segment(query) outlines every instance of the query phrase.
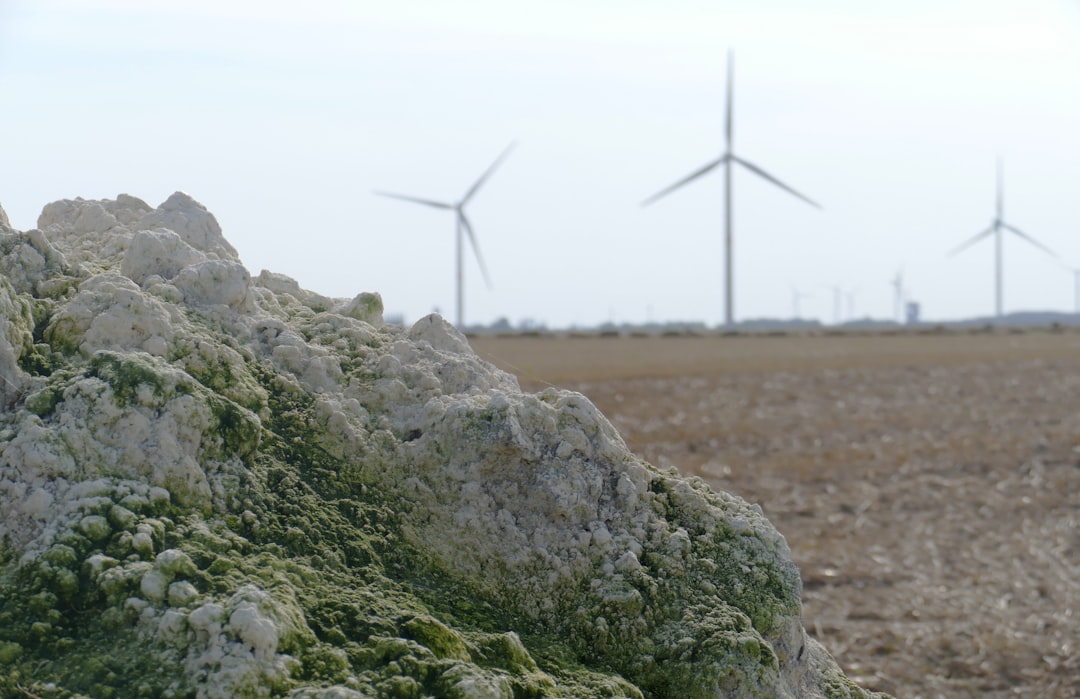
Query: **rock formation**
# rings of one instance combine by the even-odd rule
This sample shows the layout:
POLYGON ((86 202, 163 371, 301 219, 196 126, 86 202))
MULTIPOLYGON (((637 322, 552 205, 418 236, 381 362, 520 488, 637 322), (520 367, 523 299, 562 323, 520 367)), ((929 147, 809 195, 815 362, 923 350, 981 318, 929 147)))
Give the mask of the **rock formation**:
POLYGON ((460 332, 433 314, 408 329, 383 324, 381 300, 375 293, 337 300, 311 293, 280 273, 249 274, 208 210, 179 192, 155 209, 127 194, 112 200, 64 200, 45 206, 36 230, 17 232, 0 216, 0 695, 47 697, 473 697, 867 697, 805 633, 801 621, 800 580, 784 540, 753 504, 638 460, 584 395, 554 390, 525 395, 514 378, 477 358, 460 332))

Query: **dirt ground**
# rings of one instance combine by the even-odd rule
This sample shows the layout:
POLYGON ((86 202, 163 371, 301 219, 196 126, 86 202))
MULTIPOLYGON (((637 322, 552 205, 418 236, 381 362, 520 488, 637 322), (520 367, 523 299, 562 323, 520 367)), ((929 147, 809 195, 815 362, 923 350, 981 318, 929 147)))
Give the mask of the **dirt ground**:
POLYGON ((1080 697, 1080 333, 998 331, 887 335, 640 337, 474 337, 471 344, 482 357, 517 375, 526 391, 553 385, 583 392, 612 420, 632 450, 653 463, 703 477, 714 486, 758 503, 787 540, 803 576, 804 625, 829 649, 852 678, 864 686, 902 697, 1080 697))

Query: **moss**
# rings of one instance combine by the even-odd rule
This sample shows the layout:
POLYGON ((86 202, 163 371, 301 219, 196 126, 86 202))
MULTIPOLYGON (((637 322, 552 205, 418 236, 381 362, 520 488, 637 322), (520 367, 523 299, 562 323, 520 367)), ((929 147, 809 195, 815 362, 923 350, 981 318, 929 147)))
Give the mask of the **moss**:
POLYGON ((148 355, 136 355, 105 351, 99 351, 92 357, 86 372, 87 376, 98 378, 106 382, 112 390, 114 400, 118 406, 123 407, 134 400, 140 387, 149 386, 155 396, 167 397, 176 393, 190 393, 190 387, 182 383, 172 384, 164 379, 161 371, 148 355))
POLYGON ((266 393, 247 366, 255 360, 239 350, 234 339, 226 337, 220 345, 204 339, 196 341, 190 340, 181 341, 168 356, 170 363, 181 367, 193 378, 212 392, 255 413, 259 413, 266 408, 266 393))
POLYGON ((422 645, 431 650, 435 657, 442 659, 456 659, 468 662, 472 661, 472 656, 461 635, 430 616, 424 615, 407 620, 401 627, 405 637, 415 640, 422 645))
POLYGON ((89 540, 96 542, 100 542, 105 540, 112 534, 112 529, 107 518, 100 515, 90 515, 85 517, 80 521, 79 527, 89 540))
POLYGON ((41 343, 33 345, 29 351, 22 353, 19 357, 18 364, 22 370, 33 376, 49 376, 57 369, 63 365, 60 357, 53 353, 51 346, 41 343))
POLYGON ((23 649, 20 644, 11 642, 0 642, 0 666, 11 665, 20 658, 23 653, 23 649))
POLYGON ((34 323, 33 316, 33 304, 27 295, 17 293, 5 277, 0 276, 0 321, 4 326, 4 337, 16 350, 16 360, 21 369, 29 372, 36 367, 36 358, 34 353, 33 334, 34 323))
MULTIPOLYGON (((136 632, 133 625, 126 628, 105 627, 97 623, 71 625, 65 638, 45 641, 32 654, 24 653, 5 668, 0 666, 0 688, 6 682, 9 687, 26 678, 26 686, 32 685, 30 679, 39 682, 37 696, 60 697, 89 696, 97 698, 129 696, 164 697, 167 689, 182 673, 182 665, 167 655, 148 653, 145 642, 136 632), (47 686, 55 689, 46 692, 47 686)), ((35 696, 31 694, 3 693, 3 696, 35 696)))
POLYGON ((43 339, 52 351, 63 357, 78 355, 81 338, 76 321, 67 317, 60 317, 50 322, 43 333, 43 339))
POLYGON ((56 407, 62 399, 62 394, 50 387, 46 387, 27 396, 25 402, 26 409, 40 417, 46 417, 53 413, 56 407))
POLYGON ((31 304, 31 316, 33 320, 33 332, 32 336, 35 344, 42 343, 44 339, 44 333, 56 305, 54 301, 45 299, 34 299, 31 304))
MULTIPOLYGON (((715 587, 724 600, 748 616, 757 632, 767 634, 772 631, 776 620, 798 615, 801 586, 798 570, 792 562, 764 545, 762 539, 751 532, 720 528, 710 532, 701 529, 701 521, 692 508, 700 508, 705 501, 725 510, 735 507, 746 508, 745 503, 735 504, 727 499, 731 496, 713 493, 708 487, 695 487, 698 483, 668 476, 658 476, 650 482, 649 490, 657 496, 654 500, 673 527, 686 529, 695 549, 694 561, 696 569, 690 572, 695 584, 706 582, 715 587)), ((662 566, 663 557, 651 557, 654 564, 662 566)), ((731 513, 750 518, 750 513, 731 513)))
POLYGON ((262 434, 262 428, 259 418, 248 410, 227 399, 209 393, 207 397, 215 423, 214 431, 220 438, 220 446, 218 452, 210 456, 225 460, 234 455, 249 464, 258 448, 262 434))

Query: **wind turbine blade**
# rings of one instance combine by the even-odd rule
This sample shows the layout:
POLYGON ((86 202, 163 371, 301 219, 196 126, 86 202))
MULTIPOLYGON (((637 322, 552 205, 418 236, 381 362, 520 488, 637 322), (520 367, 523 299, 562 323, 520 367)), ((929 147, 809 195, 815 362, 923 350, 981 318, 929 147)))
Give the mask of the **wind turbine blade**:
POLYGON ((441 209, 453 209, 455 205, 411 196, 380 191, 375 191, 372 193, 379 195, 411 202, 441 209))
POLYGON ((516 146, 516 142, 511 142, 509 145, 489 167, 465 194, 461 201, 461 205, 465 205, 481 186, 490 176, 494 171, 516 146))
POLYGON ((732 149, 733 129, 733 53, 730 49, 728 55, 728 70, 726 110, 725 132, 726 140, 726 149, 729 154, 732 149))
POLYGON ((1022 238, 1026 240, 1033 245, 1039 248, 1056 258, 1058 255, 1053 251, 1030 236, 1022 232, 1018 229, 1008 224, 1002 223, 1002 227, 1012 232, 1022 238))
POLYGON ((641 206, 646 206, 699 177, 707 173, 726 161, 733 156, 724 155, 699 169, 675 183, 648 198, 642 202, 641 206))
POLYGON ((821 205, 810 199, 777 179, 760 168, 734 155, 730 155, 731 160, 743 166, 752 172, 767 180, 791 194, 817 208, 822 209, 821 205))
POLYGON ((995 228, 993 225, 971 238, 952 250, 946 255, 950 257, 955 255, 982 239, 994 233, 995 228))
POLYGON ((487 287, 490 289, 492 285, 490 277, 480 251, 473 229, 464 212, 459 209, 458 213, 460 222, 467 234, 479 265, 487 287))

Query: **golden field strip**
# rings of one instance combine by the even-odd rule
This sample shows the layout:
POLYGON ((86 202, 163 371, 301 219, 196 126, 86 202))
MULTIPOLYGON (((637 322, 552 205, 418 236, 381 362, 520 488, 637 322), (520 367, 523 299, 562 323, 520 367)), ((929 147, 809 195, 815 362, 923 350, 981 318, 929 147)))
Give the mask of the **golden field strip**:
POLYGON ((469 340, 479 355, 517 376, 526 391, 553 385, 585 393, 616 426, 632 450, 654 464, 706 479, 712 486, 757 502, 787 539, 803 577, 804 623, 860 684, 902 697, 1011 697, 1076 698, 1080 690, 1080 333, 1068 329, 984 332, 952 331, 920 334, 629 336, 476 336, 469 340))

